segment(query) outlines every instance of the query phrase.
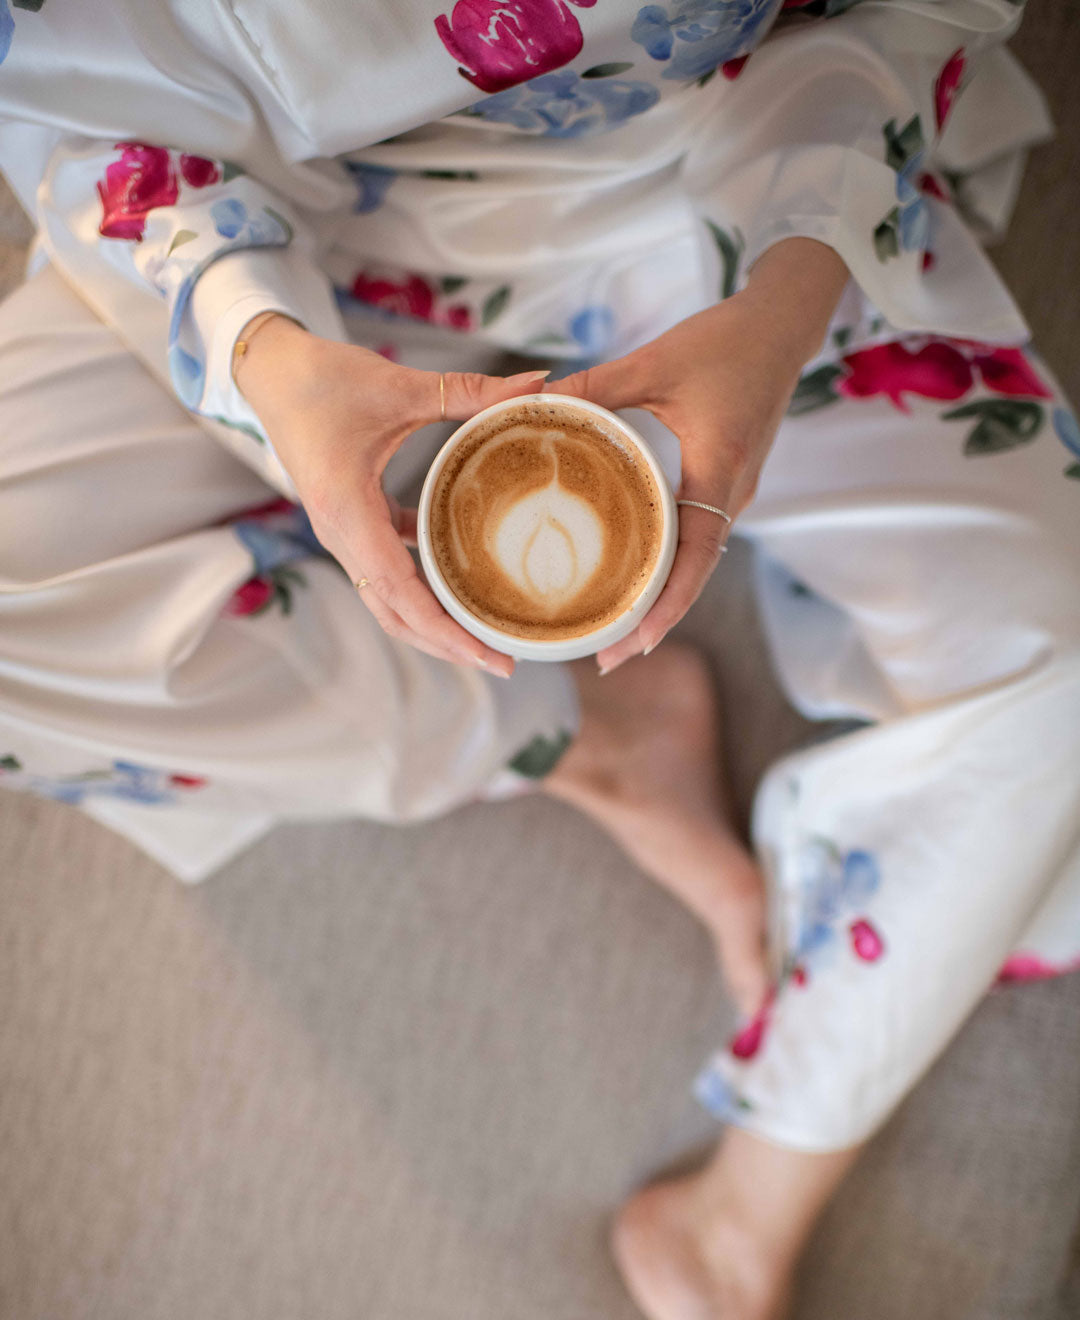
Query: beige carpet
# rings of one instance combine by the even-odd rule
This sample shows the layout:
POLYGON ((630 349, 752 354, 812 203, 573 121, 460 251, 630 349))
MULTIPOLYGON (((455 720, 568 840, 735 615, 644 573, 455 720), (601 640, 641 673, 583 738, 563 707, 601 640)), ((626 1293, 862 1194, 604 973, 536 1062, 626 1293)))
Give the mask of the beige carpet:
MULTIPOLYGON (((543 800, 469 809, 434 825, 400 831, 359 823, 282 829, 204 888, 183 889, 125 844, 58 805, 0 793, 0 1320, 595 1320, 633 1320, 603 1246, 608 1214, 630 1187, 709 1140, 713 1128, 687 1095, 687 1081, 727 1024, 705 938, 682 912, 631 870, 588 823, 543 800)), ((806 1264, 797 1320, 1061 1320, 1080 1315, 1080 1287, 1069 1276, 1070 1244, 1080 1219, 1080 977, 994 994, 872 1147, 817 1235, 806 1264)), ((1080 200, 1080 17, 1068 0, 1035 4, 1017 48, 1050 91, 1064 135, 1036 155, 1014 232, 999 256, 1058 374, 1080 398, 1080 232, 1074 222, 1080 200)), ((730 759, 743 811, 764 764, 810 732, 771 686, 748 592, 748 553, 734 551, 685 630, 710 650, 725 703, 730 759)), ((25 237, 0 198, 0 282, 25 237)))

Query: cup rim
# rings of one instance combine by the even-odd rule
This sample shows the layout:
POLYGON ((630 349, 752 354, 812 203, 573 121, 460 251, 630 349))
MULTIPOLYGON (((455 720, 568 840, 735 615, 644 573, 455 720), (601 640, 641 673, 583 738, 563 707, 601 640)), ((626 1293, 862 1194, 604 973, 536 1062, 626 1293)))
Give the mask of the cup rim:
POLYGON ((670 574, 678 538, 678 512, 671 486, 657 458, 643 436, 632 425, 616 413, 588 400, 554 392, 528 394, 497 402, 460 424, 441 446, 428 469, 422 487, 417 516, 417 537, 421 561, 431 589, 449 614, 468 631, 489 646, 518 659, 556 661, 573 659, 594 654, 631 633, 655 600, 670 574), (596 415, 616 428, 646 461, 659 493, 663 516, 660 548, 653 569, 633 604, 624 614, 595 630, 575 637, 546 640, 523 638, 501 630, 476 617, 449 587, 439 567, 431 545, 429 521, 435 485, 449 457, 477 426, 493 416, 522 404, 555 403, 596 415))

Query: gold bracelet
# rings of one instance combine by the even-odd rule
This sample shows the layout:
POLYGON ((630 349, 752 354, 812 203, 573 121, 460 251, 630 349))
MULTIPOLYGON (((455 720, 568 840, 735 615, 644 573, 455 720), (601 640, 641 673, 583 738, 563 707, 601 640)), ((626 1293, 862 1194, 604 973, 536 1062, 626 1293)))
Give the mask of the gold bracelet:
POLYGON ((276 310, 271 310, 260 314, 255 317, 245 326, 244 337, 237 340, 234 345, 231 372, 235 384, 236 382, 236 373, 238 362, 247 352, 251 341, 261 328, 276 316, 290 321, 297 326, 301 324, 294 318, 276 310))

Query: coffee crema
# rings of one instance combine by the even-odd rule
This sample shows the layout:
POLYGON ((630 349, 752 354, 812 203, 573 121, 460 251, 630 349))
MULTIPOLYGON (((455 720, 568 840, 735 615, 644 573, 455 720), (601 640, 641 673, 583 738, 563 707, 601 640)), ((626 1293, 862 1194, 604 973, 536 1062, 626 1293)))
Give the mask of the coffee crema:
POLYGON ((501 413, 470 432, 452 453, 436 480, 428 525, 434 558, 450 590, 473 615, 498 630, 527 640, 564 640, 595 632, 627 612, 647 583, 659 556, 664 525, 660 491, 646 461, 623 436, 590 413, 559 403, 531 402, 501 413))

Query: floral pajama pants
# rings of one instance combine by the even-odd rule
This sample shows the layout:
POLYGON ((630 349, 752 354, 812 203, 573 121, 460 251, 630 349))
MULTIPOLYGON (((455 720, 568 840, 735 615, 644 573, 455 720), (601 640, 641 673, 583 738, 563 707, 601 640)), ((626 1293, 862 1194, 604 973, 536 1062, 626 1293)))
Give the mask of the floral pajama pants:
MULTIPOLYGON (((862 727, 784 758, 765 775, 754 812, 754 842, 771 886, 777 988, 768 1005, 700 1075, 698 1095, 717 1116, 799 1149, 841 1148, 871 1133, 930 1063, 996 978, 1063 971, 1080 959, 1080 432, 1050 375, 1034 352, 910 336, 846 355, 838 343, 806 373, 739 531, 756 543, 761 607, 779 674, 792 701, 811 717, 853 716, 862 727)), ((318 552, 305 519, 206 433, 47 266, 0 306, 0 779, 76 805, 129 836, 185 879, 200 879, 277 819, 356 815, 398 822, 424 817, 543 773, 578 721, 572 688, 562 667, 522 664, 509 684, 439 663, 382 636, 339 568, 318 552)), ((365 341, 420 366, 479 366, 476 343, 442 331, 368 320, 365 341)))

